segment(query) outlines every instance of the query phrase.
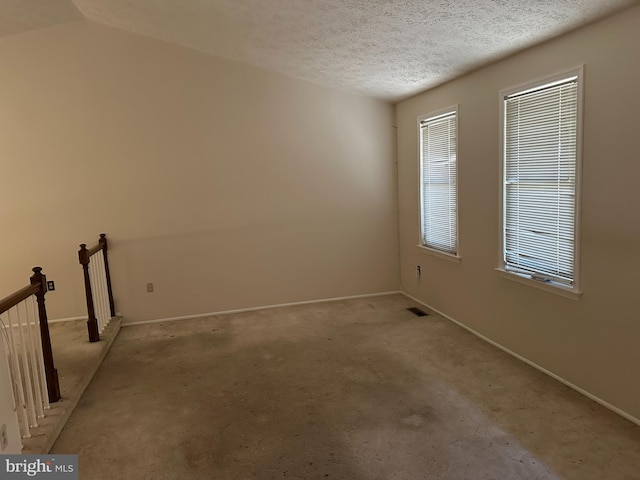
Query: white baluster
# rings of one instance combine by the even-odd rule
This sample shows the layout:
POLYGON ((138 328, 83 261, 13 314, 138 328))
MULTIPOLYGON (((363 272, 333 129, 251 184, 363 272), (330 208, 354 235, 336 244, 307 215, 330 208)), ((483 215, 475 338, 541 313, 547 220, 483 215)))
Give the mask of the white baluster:
POLYGON ((108 325, 111 319, 110 310, 108 302, 108 295, 106 281, 106 271, 104 261, 104 256, 102 252, 99 255, 100 259, 99 261, 100 269, 99 267, 100 275, 101 294, 102 302, 102 306, 104 314, 105 322, 105 327, 108 325))
POLYGON ((97 284, 95 268, 95 256, 90 258, 89 269, 89 273, 92 290, 92 295, 94 306, 94 312, 97 320, 98 332, 102 333, 102 317, 99 306, 98 299, 99 301, 99 296, 97 292, 97 284))
POLYGON ((101 298, 100 286, 99 277, 100 279, 99 270, 99 265, 98 263, 99 259, 98 255, 93 255, 91 265, 93 269, 93 274, 92 285, 94 285, 94 302, 95 306, 96 314, 99 320, 99 331, 102 335, 104 328, 104 318, 102 309, 101 298))
POLYGON ((41 385, 39 363, 37 356, 37 349, 35 341, 35 334, 34 330, 38 325, 37 319, 34 315, 33 306, 33 299, 36 297, 32 295, 31 297, 23 302, 27 322, 28 344, 30 356, 30 361, 33 377, 33 382, 32 387, 35 394, 35 407, 37 417, 41 418, 44 416, 41 385), (27 308, 31 305, 31 309, 27 308))
POLYGON ((32 384, 31 373, 29 362, 29 356, 27 348, 27 340, 24 322, 20 310, 20 303, 8 312, 10 316, 13 309, 17 321, 21 351, 21 357, 23 370, 24 384, 24 388, 26 395, 28 416, 31 427, 38 427, 32 384))
POLYGON ((21 371, 18 358, 16 342, 14 332, 14 327, 11 316, 10 311, 6 312, 7 328, 9 335, 10 351, 12 371, 12 378, 16 392, 17 401, 18 401, 17 409, 20 422, 20 427, 23 438, 30 438, 31 436, 27 411, 21 371))
POLYGON ((11 343, 9 336, 10 334, 10 327, 7 322, 8 322, 4 314, 0 314, 0 323, 1 331, 0 340, 6 347, 4 351, 5 353, 4 358, 0 359, 0 361, 6 361, 9 373, 9 377, 11 388, 12 407, 16 414, 16 418, 22 437, 22 427, 19 415, 20 409, 17 399, 17 390, 15 384, 16 375, 12 372, 14 368, 12 364, 11 343))

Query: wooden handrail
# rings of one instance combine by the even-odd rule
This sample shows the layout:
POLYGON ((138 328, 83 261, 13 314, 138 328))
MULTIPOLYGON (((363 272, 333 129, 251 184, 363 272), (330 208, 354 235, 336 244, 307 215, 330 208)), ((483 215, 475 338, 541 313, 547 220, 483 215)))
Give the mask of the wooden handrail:
POLYGON ((89 271, 90 257, 102 250, 103 254, 107 291, 111 317, 115 317, 115 311, 109 267, 108 258, 108 244, 106 234, 101 233, 97 244, 90 248, 87 248, 86 244, 81 244, 78 254, 79 258, 79 263, 83 266, 83 270, 88 317, 87 325, 90 342, 95 342, 100 340, 98 325, 98 321, 95 314, 95 306, 93 300, 91 281, 89 271))
POLYGON ((42 267, 35 267, 31 270, 34 272, 30 279, 30 284, 24 287, 12 294, 0 300, 0 314, 4 313, 29 297, 35 294, 38 307, 39 324, 47 384, 48 396, 51 403, 57 402, 61 396, 57 371, 54 365, 48 322, 45 304, 45 295, 47 291, 46 280, 46 276, 42 274, 42 267))
POLYGON ((0 314, 4 313, 26 299, 33 295, 39 290, 38 286, 30 284, 24 287, 12 294, 0 300, 0 314))
POLYGON ((92 256, 101 250, 102 250, 102 245, 98 243, 92 247, 87 249, 88 255, 89 257, 92 256))

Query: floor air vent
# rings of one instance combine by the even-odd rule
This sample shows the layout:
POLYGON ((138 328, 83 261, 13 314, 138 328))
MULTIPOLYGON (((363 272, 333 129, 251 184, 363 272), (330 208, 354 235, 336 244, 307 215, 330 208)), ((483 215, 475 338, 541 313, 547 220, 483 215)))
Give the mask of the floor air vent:
POLYGON ((419 308, 415 307, 409 307, 411 308, 407 308, 407 310, 415 315, 420 317, 429 315, 427 313, 419 308))

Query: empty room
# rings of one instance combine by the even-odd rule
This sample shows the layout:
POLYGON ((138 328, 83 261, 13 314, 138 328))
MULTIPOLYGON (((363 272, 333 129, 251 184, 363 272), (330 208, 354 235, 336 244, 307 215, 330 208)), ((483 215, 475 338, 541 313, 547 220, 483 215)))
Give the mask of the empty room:
POLYGON ((8 0, 0 4, 0 270, 0 478, 26 478, 28 465, 43 468, 27 478, 45 478, 50 467, 66 478, 96 479, 495 479, 640 480, 640 247, 638 126, 640 62, 640 4, 635 0, 474 1, 234 0, 8 0))

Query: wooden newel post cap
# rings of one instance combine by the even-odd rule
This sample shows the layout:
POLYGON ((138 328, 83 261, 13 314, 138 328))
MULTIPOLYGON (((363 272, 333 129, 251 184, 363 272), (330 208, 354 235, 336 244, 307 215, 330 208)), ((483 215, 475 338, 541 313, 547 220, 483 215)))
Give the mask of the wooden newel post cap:
POLYGON ((89 261, 89 257, 87 247, 86 249, 86 244, 82 244, 80 245, 80 249, 78 252, 79 263, 83 265, 88 265, 89 261))
POLYGON ((103 248, 105 251, 107 248, 107 240, 105 232, 100 234, 99 242, 98 242, 103 248))
POLYGON ((42 267, 33 267, 32 270, 35 273, 31 276, 30 281, 31 285, 38 285, 38 283, 41 287, 43 292, 47 292, 46 285, 46 276, 41 273, 42 271, 42 267))

